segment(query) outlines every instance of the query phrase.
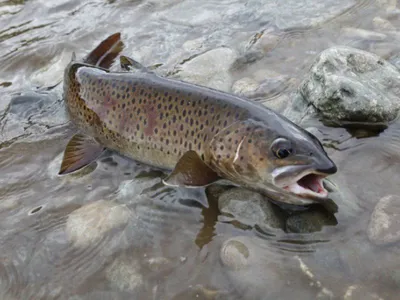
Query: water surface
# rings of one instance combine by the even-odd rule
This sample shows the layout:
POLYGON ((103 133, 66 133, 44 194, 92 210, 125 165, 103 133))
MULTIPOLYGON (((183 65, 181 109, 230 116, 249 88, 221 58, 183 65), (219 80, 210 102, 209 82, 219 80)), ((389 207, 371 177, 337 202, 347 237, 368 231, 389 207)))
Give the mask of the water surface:
POLYGON ((74 51, 80 58, 108 35, 120 31, 125 44, 124 54, 133 57, 145 65, 162 64, 156 71, 163 75, 176 76, 186 62, 211 49, 228 46, 238 55, 224 79, 229 85, 246 76, 276 74, 278 84, 271 79, 271 93, 256 98, 257 102, 279 101, 294 92, 319 52, 333 45, 348 45, 376 53, 398 65, 400 13, 389 1, 320 1, 314 0, 268 1, 196 1, 192 0, 160 1, 78 1, 74 0, 22 1, 2 0, 0 4, 0 246, 0 294, 2 299, 275 299, 343 299, 353 288, 353 299, 374 299, 374 293, 384 299, 397 299, 400 283, 399 245, 375 247, 368 241, 366 230, 372 210, 381 198, 390 194, 398 194, 399 154, 389 143, 400 136, 396 123, 382 133, 327 127, 317 120, 305 125, 314 127, 340 171, 332 178, 340 188, 340 196, 335 199, 338 209, 337 213, 327 212, 333 221, 316 233, 306 234, 289 233, 282 230, 271 231, 226 220, 218 214, 214 190, 208 191, 210 207, 203 208, 189 192, 166 187, 161 184, 163 173, 109 152, 93 165, 74 176, 57 177, 63 149, 74 131, 65 114, 60 85, 64 70, 74 51), (237 271, 226 267, 220 257, 221 244, 234 236, 252 249, 250 267, 237 271), (376 16, 388 19, 395 28, 387 29, 378 28, 373 21, 376 16), (267 35, 276 35, 276 43, 261 46, 257 41, 267 35), (79 209, 97 202, 87 215, 79 215, 79 209), (81 227, 93 215, 94 228, 81 227), (372 30, 369 34, 360 34, 356 29, 372 30))

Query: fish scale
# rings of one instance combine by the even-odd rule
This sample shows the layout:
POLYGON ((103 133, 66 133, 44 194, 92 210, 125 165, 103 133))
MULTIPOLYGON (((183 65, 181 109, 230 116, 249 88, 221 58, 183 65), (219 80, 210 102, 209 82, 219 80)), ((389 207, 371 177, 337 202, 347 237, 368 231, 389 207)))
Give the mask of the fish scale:
POLYGON ((182 81, 161 77, 127 57, 120 56, 121 72, 110 72, 109 67, 122 50, 119 32, 104 40, 81 62, 72 60, 65 70, 64 81, 64 98, 71 121, 76 125, 78 131, 67 144, 59 173, 63 175, 79 170, 97 159, 105 149, 112 149, 123 155, 146 164, 173 171, 163 181, 166 185, 193 187, 201 187, 226 178, 236 184, 261 193, 279 202, 301 205, 311 204, 327 197, 328 193, 322 185, 322 178, 337 171, 336 166, 327 155, 318 139, 283 116, 256 102, 224 92, 182 81))

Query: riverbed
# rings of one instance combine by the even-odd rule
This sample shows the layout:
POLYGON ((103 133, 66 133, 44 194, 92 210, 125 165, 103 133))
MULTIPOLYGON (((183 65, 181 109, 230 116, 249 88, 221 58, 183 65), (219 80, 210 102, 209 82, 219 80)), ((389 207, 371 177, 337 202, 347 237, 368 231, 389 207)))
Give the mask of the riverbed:
MULTIPOLYGON (((393 0, 265 0, 238 1, 148 0, 60 0, 44 1, 2 0, 0 7, 0 299, 26 299, 172 299, 397 299, 400 291, 400 227, 399 222, 400 127, 395 119, 382 126, 346 126, 327 124, 317 114, 307 118, 292 111, 292 105, 318 54, 333 46, 348 46, 376 54, 396 68, 400 68, 400 7, 393 0), (330 177, 333 185, 332 204, 299 211, 270 204, 268 200, 253 192, 216 185, 206 188, 208 207, 202 205, 201 196, 188 191, 164 186, 161 181, 166 173, 108 151, 95 163, 75 174, 61 177, 57 175, 65 146, 76 130, 67 117, 62 97, 63 71, 74 53, 80 59, 105 38, 120 31, 124 45, 123 54, 138 61, 158 74, 245 96, 284 114, 316 135, 338 167, 338 173, 330 177)), ((111 70, 119 69, 116 62, 111 70)))

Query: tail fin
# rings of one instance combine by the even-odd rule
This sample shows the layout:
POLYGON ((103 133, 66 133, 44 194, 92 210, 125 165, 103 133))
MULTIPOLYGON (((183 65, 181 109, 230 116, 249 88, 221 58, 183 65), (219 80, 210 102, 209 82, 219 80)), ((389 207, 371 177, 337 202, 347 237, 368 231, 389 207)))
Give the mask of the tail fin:
POLYGON ((104 68, 108 69, 112 64, 114 60, 122 50, 124 45, 120 38, 120 34, 119 32, 110 36, 101 42, 84 60, 85 63, 90 64, 104 68))

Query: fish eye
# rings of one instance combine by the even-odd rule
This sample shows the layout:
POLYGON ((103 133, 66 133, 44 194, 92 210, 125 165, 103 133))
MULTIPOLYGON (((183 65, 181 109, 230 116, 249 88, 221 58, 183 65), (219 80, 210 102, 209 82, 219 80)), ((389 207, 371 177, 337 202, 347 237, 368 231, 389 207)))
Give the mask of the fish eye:
POLYGON ((273 153, 277 158, 282 159, 287 157, 294 152, 293 151, 290 141, 289 141, 286 139, 282 138, 278 138, 272 143, 271 148, 271 149, 273 153))

